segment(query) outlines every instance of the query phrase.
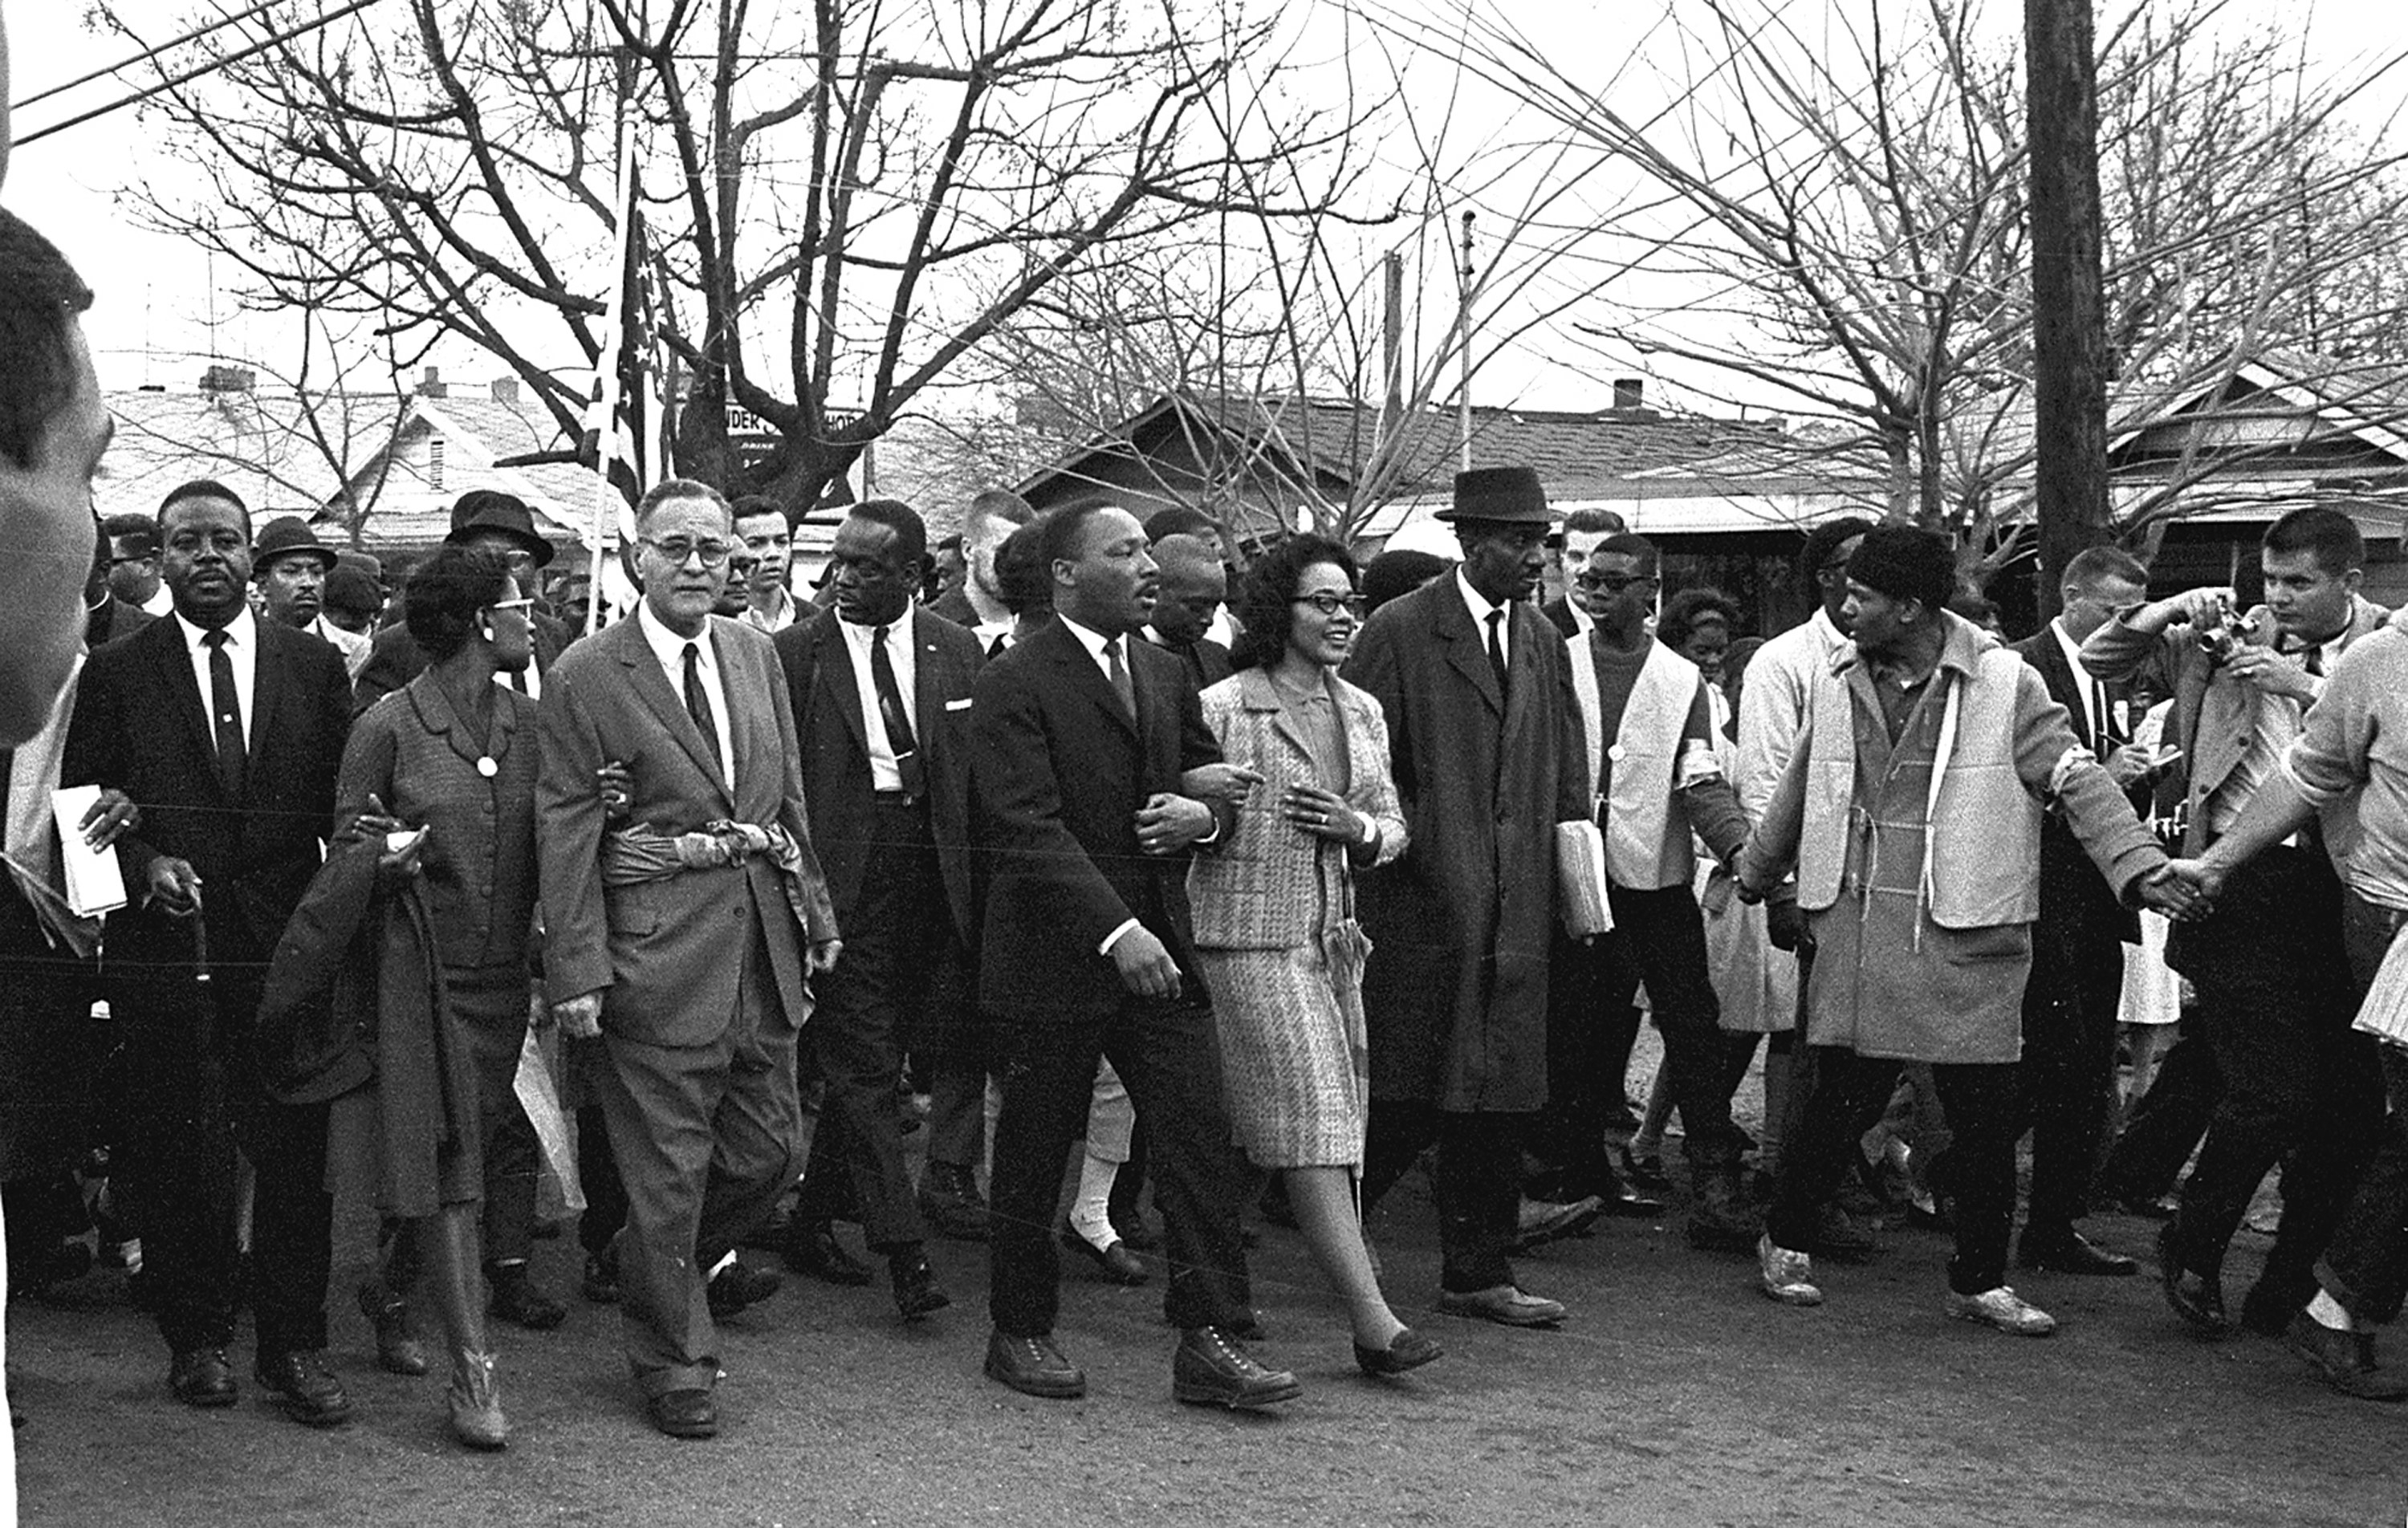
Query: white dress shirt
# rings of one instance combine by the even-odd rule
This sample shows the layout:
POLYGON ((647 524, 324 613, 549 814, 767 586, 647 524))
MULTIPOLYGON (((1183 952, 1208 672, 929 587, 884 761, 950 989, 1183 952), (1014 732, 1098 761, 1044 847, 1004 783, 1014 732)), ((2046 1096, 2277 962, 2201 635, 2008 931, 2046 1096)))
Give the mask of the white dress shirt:
POLYGON ((1458 566, 1454 578, 1458 591, 1472 617, 1484 653, 1486 650, 1489 635, 1488 616, 1493 611, 1505 609, 1506 618, 1496 626, 1498 650, 1510 669, 1512 642, 1511 610, 1489 602, 1467 579, 1458 566))
POLYGON ((638 625, 667 678, 671 692, 682 705, 684 694, 684 650, 690 643, 698 650, 697 673, 711 709, 718 748, 726 783, 732 794, 735 789, 734 754, 729 705, 716 659, 709 617, 702 632, 691 639, 671 631, 652 613, 648 602, 638 602, 638 625))
MULTIPOLYGON (((897 792, 905 788, 876 690, 871 664, 873 639, 880 627, 850 621, 838 614, 838 626, 847 645, 871 770, 873 789, 878 792, 897 792)), ((885 646, 907 718, 916 718, 916 667, 912 613, 910 608, 888 626, 885 646)))
MULTIPOLYGON (((231 665, 247 750, 256 747, 254 694, 259 637, 256 618, 247 604, 223 629, 228 638, 223 647, 231 665)), ((215 728, 213 686, 210 672, 210 650, 203 643, 207 632, 177 613, 171 614, 185 642, 204 713, 211 719, 210 735, 214 750, 215 728)))
POLYGON ((2051 621, 2050 628, 2076 679, 2088 725, 2086 734, 2093 741, 2094 752, 2101 752, 2099 746, 2106 740, 2107 734, 2098 708, 2104 695, 2099 679, 2082 665, 2079 655, 2081 644, 2071 637, 2061 616, 2051 621))
POLYGON ((776 592, 779 603, 774 611, 765 614, 748 605, 738 619, 766 634, 772 635, 786 629, 796 622, 797 605, 789 591, 781 587, 776 592))

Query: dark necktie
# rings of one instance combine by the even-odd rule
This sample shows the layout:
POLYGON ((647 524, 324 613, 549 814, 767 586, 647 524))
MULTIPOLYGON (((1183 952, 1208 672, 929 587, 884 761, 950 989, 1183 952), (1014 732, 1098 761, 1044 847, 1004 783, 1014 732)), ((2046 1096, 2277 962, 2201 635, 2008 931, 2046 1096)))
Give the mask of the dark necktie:
POLYGON ((1132 678, 1124 660, 1119 637, 1107 640, 1104 650, 1108 660, 1109 677, 1111 687, 1132 721, 1136 720, 1137 712, 1132 678))
POLYGON ((509 678, 509 687, 515 692, 523 695, 527 694, 528 691, 524 669, 510 672, 509 678))
POLYGON ((870 658, 871 675, 889 746, 894 753, 903 790, 915 800, 925 794, 925 766, 916 750, 916 742, 886 644, 889 627, 881 625, 873 633, 870 658))
POLYGON ((719 744, 713 708, 700 677, 698 644, 687 642, 683 650, 683 682, 685 706, 700 732, 709 752, 719 772, 722 783, 726 780, 726 764, 719 744))
POLYGON ((1009 648, 1008 634, 998 634, 986 648, 986 656, 991 659, 1000 656, 1009 648))
POLYGON ((1509 669, 1501 634, 1502 625, 1506 613, 1501 607, 1491 610, 1485 618, 1487 624, 1487 655, 1498 684, 1500 699, 1507 694, 1509 684, 1509 669))
POLYGON ((211 702, 218 775, 223 794, 230 801, 239 801, 243 794, 247 755, 243 721, 232 664, 226 649, 227 635, 223 631, 209 631, 202 639, 209 650, 208 664, 211 684, 211 702))

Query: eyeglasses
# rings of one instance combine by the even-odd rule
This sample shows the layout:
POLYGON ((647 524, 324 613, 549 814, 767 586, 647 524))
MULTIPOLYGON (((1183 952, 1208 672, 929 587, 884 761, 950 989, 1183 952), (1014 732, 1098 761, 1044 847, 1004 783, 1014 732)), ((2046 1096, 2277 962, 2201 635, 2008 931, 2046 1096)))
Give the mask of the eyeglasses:
POLYGON ((1332 617, 1342 611, 1359 619, 1363 616, 1365 600, 1360 595, 1343 595, 1325 591, 1297 597, 1290 603, 1310 606, 1325 617, 1332 617))
POLYGON ((521 597, 512 599, 496 601, 488 608, 498 611, 503 610, 514 611, 523 615, 531 613, 534 603, 532 597, 521 597))
POLYGON ((665 539, 641 537, 642 544, 651 548, 673 564, 681 566, 698 555, 704 567, 716 567, 725 564, 733 550, 728 543, 717 540, 701 540, 677 536, 665 539))
POLYGON ((1576 579, 1583 589, 1618 594, 1635 586, 1649 593, 1659 591, 1662 579, 1656 576, 1629 576, 1596 571, 1583 571, 1576 579))

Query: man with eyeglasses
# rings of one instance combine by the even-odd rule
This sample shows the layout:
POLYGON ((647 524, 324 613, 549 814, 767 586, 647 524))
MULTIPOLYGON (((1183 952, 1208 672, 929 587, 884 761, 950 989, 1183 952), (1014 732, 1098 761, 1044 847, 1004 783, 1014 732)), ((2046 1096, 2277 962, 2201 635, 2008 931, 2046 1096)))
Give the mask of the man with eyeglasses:
POLYGON ((109 588, 116 598, 154 617, 165 615, 172 607, 172 598, 161 578, 161 548, 155 520, 143 514, 120 514, 108 517, 103 525, 111 548, 108 568, 109 588))
MULTIPOLYGON (((554 548, 537 532, 533 512, 524 502, 504 492, 480 489, 464 493, 454 505, 447 543, 491 550, 503 559, 521 590, 532 593, 538 587, 540 571, 553 561, 554 548)), ((404 686, 426 666, 426 660, 402 621, 395 621, 377 635, 366 664, 354 681, 353 703, 355 716, 390 693, 404 686)), ((535 659, 523 674, 496 673, 496 680, 539 700, 547 674, 576 635, 566 623, 538 608, 532 613, 535 659)))
POLYGON ((538 712, 543 756, 537 795, 547 988, 566 1036, 603 1043, 594 1082, 628 1203, 615 1259, 626 1350, 653 1426, 675 1438, 711 1437, 719 1425, 712 1392, 722 1363, 715 1322, 767 1291, 732 1255, 794 1179, 800 1120, 795 1067, 797 1031, 812 1007, 805 976, 824 977, 839 956, 836 920, 806 817, 796 734, 778 656, 767 635, 712 613, 736 542, 728 503, 706 484, 673 478, 650 490, 636 510, 643 595, 635 616, 575 644, 556 664, 538 712), (610 828, 595 778, 606 764, 622 764, 627 777, 627 826, 610 828))
MULTIPOLYGON (((1747 823, 1715 754, 1706 682, 1695 665, 1649 635, 1648 621, 1660 588, 1660 554, 1645 537, 1625 534, 1599 542, 1579 578, 1596 624, 1586 636, 1570 639, 1567 654, 1584 727, 1587 773, 1602 830, 1614 929, 1596 942, 1606 1009, 1628 1006, 1642 979, 1664 1043, 1672 1096, 1681 1110, 1696 1199, 1685 1229, 1693 1245, 1742 1250, 1752 1247, 1757 1227, 1740 1192, 1741 1137, 1731 1121, 1716 998, 1708 976, 1702 916, 1693 892, 1693 833, 1729 865, 1746 839, 1747 823)), ((1595 1192, 1613 1183, 1604 1154, 1600 1103, 1620 1093, 1619 1070, 1599 1071, 1597 1047, 1593 1024, 1555 1035, 1548 1116, 1576 1192, 1595 1192)))

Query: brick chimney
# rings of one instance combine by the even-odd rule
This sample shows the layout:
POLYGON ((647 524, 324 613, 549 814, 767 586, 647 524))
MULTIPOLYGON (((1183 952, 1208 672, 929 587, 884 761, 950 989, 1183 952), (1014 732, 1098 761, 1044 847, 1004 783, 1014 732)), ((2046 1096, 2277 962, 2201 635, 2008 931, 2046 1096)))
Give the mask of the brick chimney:
POLYGON ((199 388, 204 393, 216 394, 251 392, 255 383, 255 373, 252 368, 229 364, 213 364, 206 368, 199 388))
POLYGON ((1612 383, 1613 394, 1612 408, 1618 412, 1637 411, 1644 407, 1644 378, 1626 377, 1615 378, 1612 383))
POLYGON ((423 366, 422 380, 417 391, 419 396, 430 399, 442 399, 448 395, 447 386, 441 379, 438 367, 433 364, 423 366))
POLYGON ((518 380, 513 378, 497 378, 491 382, 491 393, 494 402, 516 406, 520 396, 518 380))

